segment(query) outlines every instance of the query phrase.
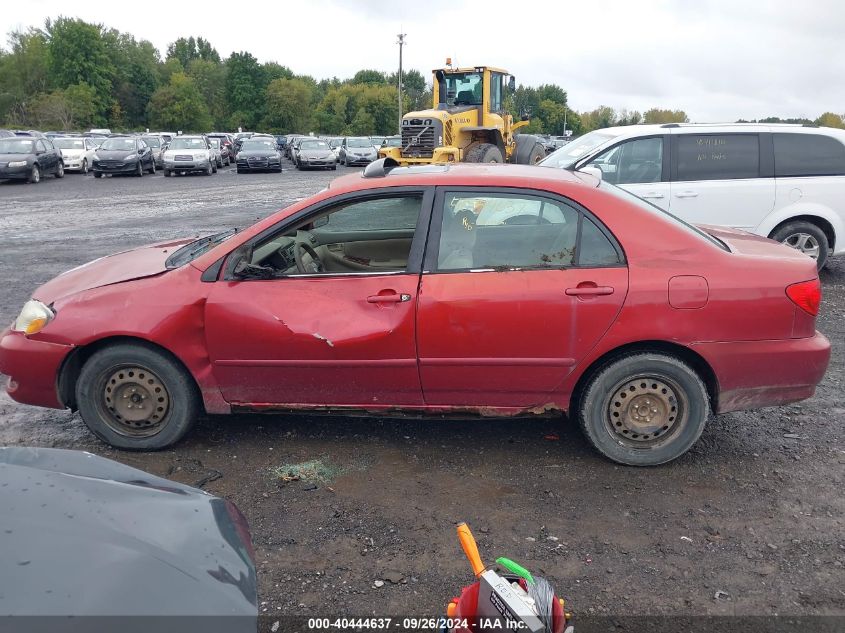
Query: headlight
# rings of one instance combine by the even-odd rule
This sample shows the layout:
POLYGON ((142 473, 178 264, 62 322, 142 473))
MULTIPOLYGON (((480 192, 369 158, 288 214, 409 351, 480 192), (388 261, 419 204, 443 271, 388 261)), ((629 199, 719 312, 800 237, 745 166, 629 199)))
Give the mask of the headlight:
POLYGON ((101 159, 99 157, 95 152, 92 157, 93 160, 98 161, 101 159))
POLYGON ((124 157, 123 161, 129 161, 135 159, 137 156, 137 154, 133 153, 124 157))
POLYGON ((8 163, 8 167, 22 167, 27 165, 27 161, 23 160, 25 161, 13 161, 8 163))
POLYGON ((24 305, 12 328, 15 331, 23 332, 28 335, 37 333, 43 329, 55 316, 54 312, 47 306, 41 302, 36 300, 29 300, 24 305))

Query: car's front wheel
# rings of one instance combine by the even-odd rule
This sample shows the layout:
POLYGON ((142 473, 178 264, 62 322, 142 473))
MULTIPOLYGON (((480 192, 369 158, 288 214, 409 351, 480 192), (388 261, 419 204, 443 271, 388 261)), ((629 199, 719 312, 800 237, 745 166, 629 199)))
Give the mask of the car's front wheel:
POLYGON ((63 162, 60 161, 57 165, 55 175, 56 178, 63 178, 65 174, 63 162))
POLYGON ((782 243, 798 250, 816 260, 817 267, 820 271, 825 265, 829 254, 829 243, 826 235, 817 225, 803 221, 789 222, 777 230, 771 235, 771 239, 782 243))
POLYGON ((700 437, 710 413, 709 397, 704 383, 695 371, 686 363, 669 355, 647 352, 628 355, 606 364, 595 372, 584 388, 577 404, 576 414, 583 432, 594 448, 607 458, 625 465, 648 466, 666 463, 683 455, 700 437))
POLYGON ((41 173, 40 169, 38 165, 33 165, 28 178, 28 182, 36 184, 40 182, 41 177, 41 173))
POLYGON ((138 344, 116 344, 97 351, 84 363, 76 387, 76 401, 83 419, 88 427, 98 438, 115 447, 130 450, 158 450, 175 443, 188 432, 201 410, 200 399, 191 376, 177 361, 154 348, 138 344))

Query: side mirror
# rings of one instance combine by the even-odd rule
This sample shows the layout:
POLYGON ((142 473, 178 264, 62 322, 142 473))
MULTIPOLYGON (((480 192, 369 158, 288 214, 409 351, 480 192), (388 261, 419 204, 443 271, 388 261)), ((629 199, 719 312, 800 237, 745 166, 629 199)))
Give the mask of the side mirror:
POLYGON ((600 182, 603 178, 603 172, 601 168, 594 166, 585 166, 578 169, 577 171, 583 173, 596 177, 600 182))
POLYGON ((244 244, 233 251, 228 257, 224 279, 236 279, 245 277, 251 265, 252 253, 252 246, 248 244, 244 244))
POLYGON ((516 87, 515 77, 514 76, 510 76, 508 82, 508 89, 511 91, 515 91, 516 87))

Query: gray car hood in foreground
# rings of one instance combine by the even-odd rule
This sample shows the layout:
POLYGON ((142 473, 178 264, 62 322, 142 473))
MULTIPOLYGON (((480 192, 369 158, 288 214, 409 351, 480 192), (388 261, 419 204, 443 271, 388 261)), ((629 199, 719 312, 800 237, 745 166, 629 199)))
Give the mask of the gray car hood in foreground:
MULTIPOLYGON (((256 630, 256 578, 246 521, 233 504, 203 492, 85 452, 67 450, 11 447, 0 450, 0 631, 6 631, 10 622, 18 622, 24 631, 37 629, 36 623, 50 618, 9 618, 5 616, 77 616, 64 621, 88 622, 81 630, 94 630, 92 623, 111 619, 85 616, 211 616, 228 621, 228 630, 256 630)), ((195 630, 190 623, 193 618, 176 618, 182 631, 195 630)), ((155 618, 147 618, 147 629, 155 618)))

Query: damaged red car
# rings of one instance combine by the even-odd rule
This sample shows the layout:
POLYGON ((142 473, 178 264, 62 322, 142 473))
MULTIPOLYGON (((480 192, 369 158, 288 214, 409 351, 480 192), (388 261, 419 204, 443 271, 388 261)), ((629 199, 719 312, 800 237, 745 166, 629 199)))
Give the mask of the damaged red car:
POLYGON ((679 457, 696 442, 711 414, 794 402, 812 396, 829 362, 830 342, 814 328, 822 293, 814 260, 789 247, 741 231, 689 225, 592 175, 517 165, 460 165, 392 168, 384 159, 243 230, 152 245, 106 257, 67 272, 39 287, 0 341, 0 370, 8 376, 8 393, 17 401, 47 407, 78 409, 92 432, 114 447, 141 450, 161 449, 181 439, 202 412, 319 410, 507 416, 567 413, 601 454, 625 465, 654 465, 679 457))

